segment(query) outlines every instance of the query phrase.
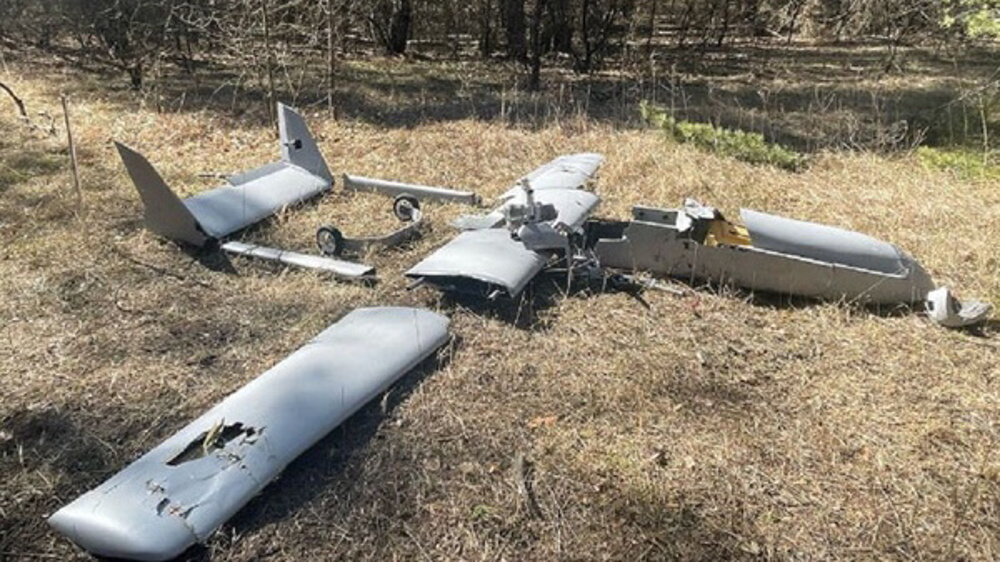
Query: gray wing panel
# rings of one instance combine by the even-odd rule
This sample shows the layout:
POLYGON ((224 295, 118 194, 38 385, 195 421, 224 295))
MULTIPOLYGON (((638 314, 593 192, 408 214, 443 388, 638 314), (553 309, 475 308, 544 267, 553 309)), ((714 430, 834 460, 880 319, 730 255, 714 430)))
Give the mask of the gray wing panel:
POLYGON ((269 163, 249 171, 241 172, 227 178, 227 181, 232 185, 237 186, 257 180, 288 167, 288 163, 280 161, 269 163))
POLYGON ((604 157, 596 153, 580 153, 559 157, 529 173, 525 178, 529 180, 533 188, 538 191, 548 189, 575 189, 583 187, 593 176, 604 161, 604 157))
POLYGON ((291 461, 441 346, 447 339, 448 318, 425 310, 408 308, 371 308, 355 310, 278 364, 218 404, 209 411, 95 489, 59 510, 49 520, 50 525, 92 553, 104 556, 146 560, 163 560, 177 556, 194 543, 205 539, 273 479, 291 461))
POLYGON ((838 228, 776 216, 745 209, 740 212, 755 248, 768 251, 802 257, 827 263, 844 265, 889 274, 905 274, 907 268, 900 251, 892 245, 863 234, 838 228))
POLYGON ((321 178, 293 165, 285 164, 279 169, 273 170, 268 174, 237 185, 229 185, 201 193, 184 200, 184 204, 196 218, 204 230, 213 237, 220 238, 267 218, 282 208, 302 201, 327 189, 330 185, 321 178))
POLYGON ((448 282, 457 279, 465 279, 502 288, 511 296, 517 295, 546 264, 545 257, 524 247, 523 243, 513 240, 507 229, 483 229, 463 232, 405 273, 409 278, 423 278, 433 283, 448 282))

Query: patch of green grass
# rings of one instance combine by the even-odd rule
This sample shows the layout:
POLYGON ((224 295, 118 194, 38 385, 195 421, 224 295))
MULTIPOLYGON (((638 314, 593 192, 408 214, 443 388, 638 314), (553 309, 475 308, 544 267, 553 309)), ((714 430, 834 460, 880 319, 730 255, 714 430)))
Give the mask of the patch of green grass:
POLYGON ((992 154, 985 158, 982 150, 966 147, 958 147, 938 148, 922 146, 916 150, 917 159, 925 166, 932 169, 955 172, 962 179, 1000 179, 1000 155, 992 154))
POLYGON ((653 126, 662 129, 669 136, 678 142, 691 143, 707 151, 757 165, 771 165, 790 171, 801 171, 807 164, 807 157, 802 154, 778 144, 767 142, 762 134, 722 128, 709 124, 678 120, 661 109, 642 101, 640 105, 641 116, 653 126))
POLYGON ((57 153, 22 148, 8 152, 0 149, 0 193, 15 184, 29 179, 36 176, 53 174, 60 170, 67 164, 57 153))

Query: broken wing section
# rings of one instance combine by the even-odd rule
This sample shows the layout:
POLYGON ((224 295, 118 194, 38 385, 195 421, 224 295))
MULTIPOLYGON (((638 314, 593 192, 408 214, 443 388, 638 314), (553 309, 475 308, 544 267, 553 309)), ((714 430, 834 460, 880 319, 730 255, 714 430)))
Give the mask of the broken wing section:
POLYGON ((391 307, 356 309, 300 349, 233 394, 98 487, 59 510, 47 520, 52 527, 92 553, 103 556, 144 560, 165 560, 176 556, 195 543, 204 540, 280 473, 287 464, 444 344, 448 337, 448 319, 427 310, 391 307))
POLYGON ((281 160, 232 176, 227 185, 199 193, 182 201, 173 193, 146 158, 120 143, 115 144, 144 205, 146 225, 153 231, 165 237, 202 247, 209 239, 219 239, 267 218, 283 208, 303 201, 329 189, 334 179, 300 115, 285 105, 279 104, 279 123, 281 131, 281 160))
POLYGON ((950 328, 963 328, 976 325, 987 320, 993 309, 992 304, 984 301, 974 301, 962 302, 952 295, 949 287, 941 287, 928 293, 926 304, 927 314, 932 320, 942 326, 950 328))
POLYGON ((279 162, 269 173, 252 178, 239 184, 222 186, 193 196, 183 201, 186 206, 196 218, 204 231, 216 239, 224 237, 267 218, 283 208, 303 201, 329 188, 329 184, 322 179, 296 166, 279 162))

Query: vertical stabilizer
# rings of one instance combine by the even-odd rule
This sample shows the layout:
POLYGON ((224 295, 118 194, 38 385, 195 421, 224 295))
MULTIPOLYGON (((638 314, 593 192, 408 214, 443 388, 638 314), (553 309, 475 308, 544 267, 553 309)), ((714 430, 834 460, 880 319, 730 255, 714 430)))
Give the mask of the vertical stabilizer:
POLYGON ((333 183, 333 177, 315 141, 309 131, 302 117, 291 107, 278 103, 280 139, 282 160, 300 167, 315 175, 324 178, 331 186, 333 183))
POLYGON ((145 223, 150 230, 173 240, 182 241, 198 246, 203 246, 209 238, 199 229, 197 220, 180 199, 171 191, 162 178, 145 157, 120 143, 115 142, 118 151, 141 198, 144 207, 145 223))

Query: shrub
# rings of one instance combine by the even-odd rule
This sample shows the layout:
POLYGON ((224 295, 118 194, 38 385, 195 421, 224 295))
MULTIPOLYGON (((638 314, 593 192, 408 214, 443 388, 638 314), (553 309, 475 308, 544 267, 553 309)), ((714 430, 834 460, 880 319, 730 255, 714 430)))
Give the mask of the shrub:
POLYGON ((771 165, 791 171, 799 171, 807 165, 807 157, 802 154, 778 144, 767 142, 762 134, 722 128, 709 124, 678 120, 668 114, 661 109, 642 101, 640 108, 642 117, 653 126, 661 129, 677 142, 691 143, 703 149, 720 155, 734 158, 754 165, 771 165))
POLYGON ((961 147, 937 148, 926 146, 917 147, 916 153, 918 160, 926 167, 938 170, 952 171, 964 179, 1000 179, 1000 165, 994 164, 984 160, 983 150, 961 147))

